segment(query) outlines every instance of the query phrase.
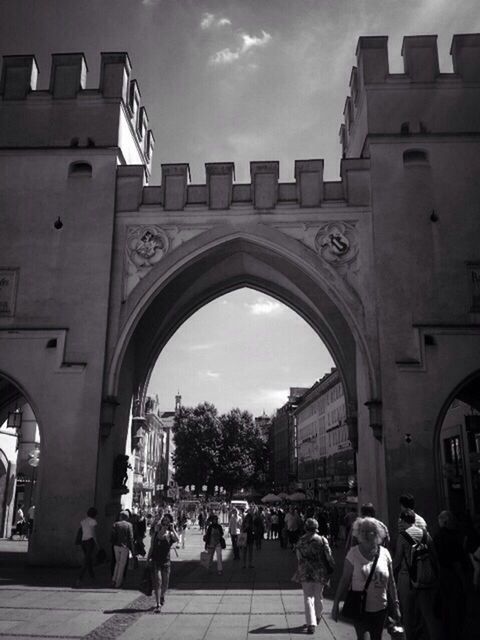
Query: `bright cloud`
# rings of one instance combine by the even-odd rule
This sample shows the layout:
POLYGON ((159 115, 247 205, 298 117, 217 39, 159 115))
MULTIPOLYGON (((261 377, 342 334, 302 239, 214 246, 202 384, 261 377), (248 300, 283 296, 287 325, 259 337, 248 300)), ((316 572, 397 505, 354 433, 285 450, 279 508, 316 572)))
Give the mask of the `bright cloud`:
POLYGON ((216 379, 220 378, 220 373, 209 370, 204 370, 206 371, 200 371, 199 374, 201 377, 209 379, 216 379))
POLYGON ((204 30, 216 27, 228 26, 232 24, 229 18, 219 18, 214 14, 206 12, 206 13, 202 14, 202 18, 200 23, 200 27, 204 30))
POLYGON ((264 298, 262 298, 251 304, 247 303, 245 305, 250 311, 254 315, 268 315, 281 312, 282 306, 279 302, 264 298))
POLYGON ((289 395, 289 388, 279 389, 269 389, 263 388, 258 391, 254 400, 260 404, 264 403, 269 406, 272 405, 276 407, 280 407, 287 402, 289 395))
POLYGON ((211 65, 216 65, 229 64, 234 62, 253 49, 266 46, 272 39, 272 36, 262 29, 262 34, 260 37, 256 36, 251 36, 244 32, 240 32, 239 37, 240 35, 241 42, 240 46, 233 50, 228 47, 221 50, 212 55, 209 61, 211 65))

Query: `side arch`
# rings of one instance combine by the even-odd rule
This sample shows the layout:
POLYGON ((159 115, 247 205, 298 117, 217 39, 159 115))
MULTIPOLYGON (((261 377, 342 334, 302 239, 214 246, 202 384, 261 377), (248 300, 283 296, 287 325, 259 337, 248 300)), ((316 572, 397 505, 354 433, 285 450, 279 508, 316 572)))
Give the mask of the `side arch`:
POLYGON ((443 403, 438 414, 434 429, 433 438, 435 473, 435 481, 439 500, 439 504, 445 504, 446 499, 444 487, 442 480, 441 432, 448 411, 453 401, 458 399, 477 408, 480 412, 480 369, 476 369, 460 381, 449 394, 443 403))

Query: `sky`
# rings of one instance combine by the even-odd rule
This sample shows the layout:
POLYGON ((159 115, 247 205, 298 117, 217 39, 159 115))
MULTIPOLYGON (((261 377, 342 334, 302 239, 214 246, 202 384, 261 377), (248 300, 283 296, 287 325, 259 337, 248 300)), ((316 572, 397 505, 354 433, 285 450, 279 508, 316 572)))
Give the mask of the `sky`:
POLYGON ((251 289, 243 288, 218 298, 198 311, 182 325, 161 353, 151 378, 149 390, 152 395, 158 394, 161 409, 173 410, 175 394, 180 391, 183 406, 192 406, 205 401, 213 402, 221 414, 235 407, 250 411, 254 416, 269 415, 288 401, 289 386, 309 387, 334 365, 329 353, 320 338, 302 318, 288 307, 274 299, 251 289))
POLYGON ((98 86, 100 51, 128 51, 156 140, 151 184, 160 184, 161 163, 189 162, 193 183, 205 183, 205 162, 235 162, 236 182, 249 182, 249 161, 280 160, 280 181, 292 180, 295 159, 324 158, 326 179, 338 180, 340 155, 338 133, 359 35, 389 35, 390 69, 394 72, 402 71, 401 46, 403 35, 438 34, 441 70, 452 71, 449 50, 453 33, 480 31, 480 13, 478 0, 265 0, 1 0, 0 5, 0 54, 35 53, 40 67, 39 88, 47 88, 51 53, 84 51, 89 69, 88 88, 98 86))
MULTIPOLYGON (((193 183, 205 183, 205 162, 234 162, 236 183, 249 182, 250 161, 279 160, 281 181, 292 181, 295 159, 324 158, 326 180, 338 180, 340 164, 339 129, 359 35, 388 35, 390 72, 402 72, 401 44, 404 35, 437 34, 441 72, 453 71, 449 51, 453 33, 480 32, 479 0, 422 0, 0 0, 0 55, 35 53, 40 69, 38 89, 48 88, 51 53, 84 51, 89 69, 87 88, 98 87, 100 51, 128 51, 156 141, 151 184, 160 184, 161 163, 189 162, 193 183)), ((241 290, 206 305, 179 329, 161 354, 152 378, 151 391, 159 394, 163 409, 171 409, 178 389, 187 405, 210 399, 223 412, 236 405, 257 415, 273 410, 285 402, 289 386, 312 385, 333 364, 319 338, 293 311, 257 292, 241 290)))

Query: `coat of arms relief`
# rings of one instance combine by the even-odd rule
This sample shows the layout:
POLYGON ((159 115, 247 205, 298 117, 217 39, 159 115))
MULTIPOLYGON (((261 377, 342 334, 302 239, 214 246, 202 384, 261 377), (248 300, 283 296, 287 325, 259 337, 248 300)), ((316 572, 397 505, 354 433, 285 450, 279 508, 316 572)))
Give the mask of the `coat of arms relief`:
MULTIPOLYGON (((124 299, 126 299, 139 282, 171 251, 186 241, 206 231, 208 227, 161 227, 152 223, 151 225, 133 225, 127 227, 125 254, 124 289, 124 299)), ((358 238, 354 221, 340 221, 321 224, 315 223, 273 224, 279 231, 300 241, 316 253, 346 280, 349 285, 355 289, 355 277, 357 272, 358 238)))

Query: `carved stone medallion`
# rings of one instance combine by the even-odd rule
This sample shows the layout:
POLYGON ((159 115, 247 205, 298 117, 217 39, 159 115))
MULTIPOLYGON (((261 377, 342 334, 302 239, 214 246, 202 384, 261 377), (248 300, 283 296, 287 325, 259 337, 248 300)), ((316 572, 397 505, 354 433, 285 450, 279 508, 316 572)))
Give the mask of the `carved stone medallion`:
POLYGON ((318 231, 315 240, 316 249, 322 258, 334 266, 346 265, 354 260, 358 253, 358 247, 354 224, 347 222, 332 222, 322 226, 318 231))

